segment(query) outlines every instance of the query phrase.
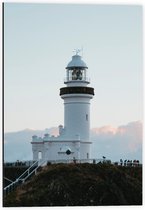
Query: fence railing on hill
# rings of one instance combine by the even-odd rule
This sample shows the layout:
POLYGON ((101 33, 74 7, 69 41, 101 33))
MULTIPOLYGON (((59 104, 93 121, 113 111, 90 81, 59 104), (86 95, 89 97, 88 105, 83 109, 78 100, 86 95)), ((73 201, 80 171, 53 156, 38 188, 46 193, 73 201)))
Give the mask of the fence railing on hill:
MULTIPOLYGON (((137 160, 126 160, 122 161, 122 159, 119 161, 111 162, 111 160, 105 158, 95 159, 96 158, 88 159, 71 159, 67 158, 69 159, 52 160, 45 160, 46 164, 47 162, 50 163, 70 163, 74 162, 79 163, 87 163, 85 162, 92 163, 100 163, 98 162, 105 163, 109 163, 113 164, 117 166, 117 165, 124 166, 133 166, 133 167, 137 166, 141 166, 142 164, 137 160)), ((28 167, 33 166, 31 165, 35 163, 35 161, 30 160, 28 161, 23 161, 9 162, 5 162, 4 165, 6 167, 28 167)), ((40 159, 39 162, 42 162, 42 159, 40 159)))
POLYGON ((32 174, 36 174, 37 171, 39 167, 43 166, 44 163, 45 165, 46 160, 44 161, 35 161, 28 169, 13 182, 4 188, 4 196, 10 193, 11 192, 18 186, 25 182, 32 174))
POLYGON ((9 167, 29 167, 37 161, 30 160, 24 161, 20 161, 18 160, 14 162, 6 162, 5 161, 4 166, 9 167))

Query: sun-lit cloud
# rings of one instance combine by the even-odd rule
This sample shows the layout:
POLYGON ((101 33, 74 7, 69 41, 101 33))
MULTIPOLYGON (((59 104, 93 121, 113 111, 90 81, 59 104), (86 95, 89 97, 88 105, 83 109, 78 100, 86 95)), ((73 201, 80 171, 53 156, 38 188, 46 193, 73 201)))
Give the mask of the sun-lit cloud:
POLYGON ((92 155, 94 158, 97 154, 100 155, 107 155, 111 158, 115 159, 119 159, 123 157, 130 158, 142 159, 142 136, 143 138, 142 129, 142 122, 140 121, 136 121, 134 122, 129 123, 126 125, 122 125, 116 128, 111 126, 105 126, 98 128, 93 128, 91 131, 91 137, 93 144, 92 151, 92 155))
POLYGON ((99 128, 94 128, 91 130, 95 133, 99 135, 100 134, 108 134, 112 135, 116 134, 117 130, 117 128, 110 126, 112 125, 106 125, 108 126, 104 126, 99 128))

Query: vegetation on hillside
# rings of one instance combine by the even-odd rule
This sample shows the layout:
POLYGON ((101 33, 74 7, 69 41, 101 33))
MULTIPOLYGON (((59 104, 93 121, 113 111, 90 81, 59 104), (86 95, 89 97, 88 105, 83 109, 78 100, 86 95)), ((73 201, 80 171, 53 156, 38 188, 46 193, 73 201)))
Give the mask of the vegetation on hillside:
POLYGON ((55 164, 44 167, 42 169, 37 175, 32 177, 29 181, 20 186, 13 192, 7 196, 4 200, 4 206, 10 207, 25 206, 86 206, 119 205, 142 205, 142 167, 122 167, 116 166, 109 164, 92 164, 86 163, 84 164, 55 164))

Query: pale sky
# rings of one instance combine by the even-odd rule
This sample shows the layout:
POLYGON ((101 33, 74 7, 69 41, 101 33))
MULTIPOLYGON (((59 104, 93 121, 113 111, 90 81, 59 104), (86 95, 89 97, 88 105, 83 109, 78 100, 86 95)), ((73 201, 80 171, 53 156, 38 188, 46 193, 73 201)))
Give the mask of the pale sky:
POLYGON ((59 89, 65 86, 63 83, 66 71, 65 67, 71 59, 74 49, 83 47, 83 59, 86 63, 88 67, 88 74, 91 80, 90 86, 94 87, 95 91, 95 95, 91 102, 91 128, 106 125, 118 126, 133 121, 142 120, 143 86, 143 57, 142 53, 143 49, 142 24, 142 6, 124 5, 83 5, 51 4, 5 3, 4 20, 4 46, 5 66, 4 71, 5 83, 4 94, 5 112, 5 132, 22 130, 27 128, 34 129, 43 129, 63 124, 63 116, 64 112, 63 101, 59 95, 59 89))

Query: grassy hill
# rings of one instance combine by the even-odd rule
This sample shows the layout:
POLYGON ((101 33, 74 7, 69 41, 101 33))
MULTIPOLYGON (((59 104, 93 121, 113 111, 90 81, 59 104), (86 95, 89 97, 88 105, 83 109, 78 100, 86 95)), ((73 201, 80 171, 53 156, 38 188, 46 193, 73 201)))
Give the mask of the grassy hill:
POLYGON ((89 206, 116 205, 142 205, 142 167, 122 167, 116 166, 109 164, 90 164, 86 163, 84 164, 55 164, 44 167, 42 169, 38 174, 22 185, 15 191, 8 195, 4 200, 4 206, 10 207, 23 206, 89 206))

